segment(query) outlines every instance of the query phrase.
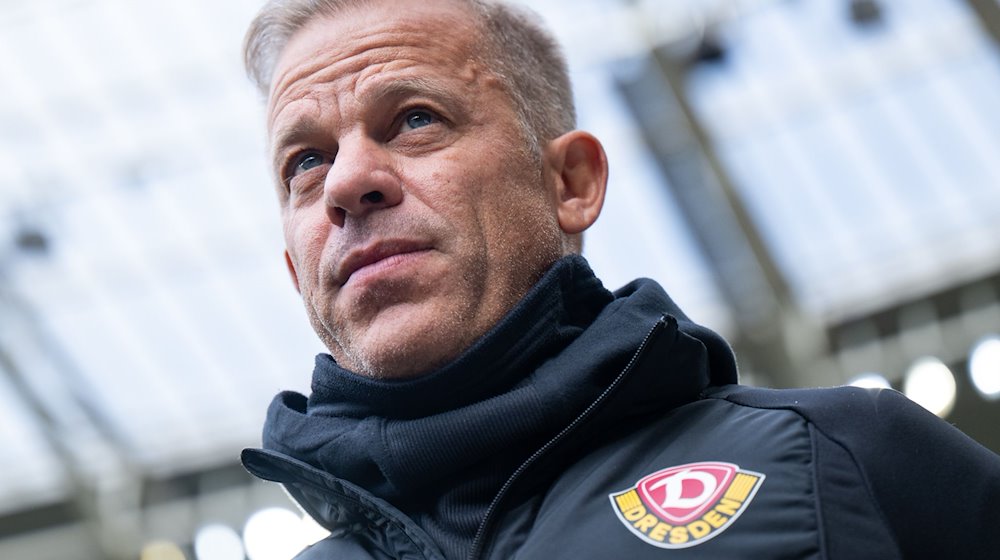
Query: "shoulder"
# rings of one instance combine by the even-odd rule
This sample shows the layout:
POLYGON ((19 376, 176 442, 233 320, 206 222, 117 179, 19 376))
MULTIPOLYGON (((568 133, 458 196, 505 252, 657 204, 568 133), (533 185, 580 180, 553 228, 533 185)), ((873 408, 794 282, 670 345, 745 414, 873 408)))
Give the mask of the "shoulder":
POLYGON ((923 466, 939 475, 963 470, 963 466, 980 469, 1000 477, 1000 457, 983 447, 950 424, 927 411, 900 393, 890 389, 865 389, 853 387, 778 390, 730 386, 709 392, 708 397, 727 401, 741 406, 760 409, 781 409, 793 411, 813 426, 822 435, 848 450, 862 469, 874 472, 881 465, 891 465, 901 460, 911 462, 909 470, 923 466))
POLYGON ((749 408, 793 411, 813 428, 813 446, 827 452, 818 454, 817 473, 817 480, 830 486, 846 469, 855 472, 892 530, 906 558, 962 557, 987 558, 987 551, 1000 547, 1000 533, 995 531, 994 510, 1000 499, 1000 457, 974 441, 949 423, 935 416, 896 391, 884 389, 839 388, 778 390, 729 386, 710 391, 706 396, 749 408), (936 548, 926 541, 927 534, 939 534, 942 548, 936 548), (847 461, 830 461, 839 456, 847 461))
POLYGON ((303 550, 295 556, 294 560, 321 560, 333 558, 350 558, 359 560, 368 559, 374 560, 376 556, 365 548, 358 540, 336 536, 332 536, 321 540, 303 550))
POLYGON ((709 392, 706 397, 725 400, 742 406, 763 409, 781 409, 794 411, 816 427, 821 433, 843 445, 862 453, 869 447, 871 452, 887 451, 887 447, 919 449, 922 442, 934 442, 955 452, 962 451, 992 461, 997 457, 951 425, 922 408, 897 391, 889 389, 866 389, 854 387, 844 387, 809 389, 768 389, 739 386, 727 386, 709 392))
POLYGON ((711 390, 705 395, 710 398, 722 399, 745 406, 767 409, 784 409, 793 410, 806 416, 823 419, 830 415, 841 416, 846 412, 866 414, 878 414, 880 405, 888 406, 893 409, 907 410, 914 409, 909 399, 897 392, 889 389, 864 389, 850 386, 826 388, 782 389, 757 388, 738 385, 730 385, 711 390))
POLYGON ((743 406, 762 409, 782 409, 796 412, 827 436, 846 444, 858 434, 874 435, 880 432, 922 432, 929 429, 950 437, 966 437, 958 431, 911 401, 899 392, 889 389, 866 389, 855 387, 816 388, 806 389, 769 389, 738 386, 728 386, 710 392, 707 396, 728 401, 743 406))

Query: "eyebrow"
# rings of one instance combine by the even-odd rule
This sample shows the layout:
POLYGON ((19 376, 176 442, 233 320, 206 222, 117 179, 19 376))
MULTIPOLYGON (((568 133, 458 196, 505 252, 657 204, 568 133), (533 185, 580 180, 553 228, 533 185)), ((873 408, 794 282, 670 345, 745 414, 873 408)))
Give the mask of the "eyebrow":
MULTIPOLYGON (((424 97, 447 106, 453 119, 461 120, 467 117, 468 108, 461 95, 435 81, 421 77, 407 77, 378 83, 363 91, 357 98, 364 106, 379 106, 389 102, 412 97, 424 97)), ((288 125, 281 126, 274 135, 270 147, 273 154, 272 159, 273 168, 277 170, 282 163, 282 155, 284 147, 327 133, 323 126, 311 119, 299 116, 288 125)))
POLYGON ((376 105, 389 100, 411 97, 426 97, 446 103, 452 106, 461 105, 461 97, 452 90, 435 81, 421 77, 406 77, 376 84, 360 96, 364 100, 376 105))
POLYGON ((315 121, 300 117, 294 120, 291 124, 283 126, 278 130, 270 143, 269 149, 272 153, 272 166, 276 171, 279 170, 282 163, 283 153, 285 147, 299 142, 306 138, 313 137, 322 132, 322 127, 317 125, 315 121))

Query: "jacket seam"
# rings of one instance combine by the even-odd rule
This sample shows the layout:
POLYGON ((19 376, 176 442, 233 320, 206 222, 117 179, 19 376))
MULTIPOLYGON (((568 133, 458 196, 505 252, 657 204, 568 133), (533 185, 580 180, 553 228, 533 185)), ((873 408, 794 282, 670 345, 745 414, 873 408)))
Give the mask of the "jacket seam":
POLYGON ((827 547, 827 538, 825 522, 821 501, 821 478, 819 475, 820 458, 816 435, 817 428, 813 423, 807 422, 811 447, 812 475, 814 491, 815 513, 817 525, 818 541, 820 556, 821 560, 829 558, 827 547))
MULTIPOLYGON (((728 395, 720 398, 738 406, 762 410, 781 410, 793 413, 804 420, 808 425, 813 426, 817 433, 821 435, 845 451, 850 458, 863 484, 864 490, 878 517, 880 522, 892 539, 897 551, 902 555, 902 550, 897 536, 892 526, 888 521, 879 502, 872 491, 871 485, 865 472, 852 450, 838 439, 827 433, 798 410, 788 407, 777 407, 759 406, 731 400, 728 395)), ((818 477, 819 465, 815 463, 812 475, 818 477)))

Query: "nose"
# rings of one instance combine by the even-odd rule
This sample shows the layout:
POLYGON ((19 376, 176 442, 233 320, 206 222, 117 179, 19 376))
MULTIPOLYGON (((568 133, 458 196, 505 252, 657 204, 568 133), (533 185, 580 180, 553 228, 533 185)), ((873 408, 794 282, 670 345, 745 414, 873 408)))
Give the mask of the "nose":
POLYGON ((324 193, 328 215, 334 224, 341 226, 347 217, 360 217, 377 210, 395 206, 402 201, 403 193, 401 182, 390 164, 389 154, 377 142, 366 139, 342 139, 336 157, 325 178, 324 193))

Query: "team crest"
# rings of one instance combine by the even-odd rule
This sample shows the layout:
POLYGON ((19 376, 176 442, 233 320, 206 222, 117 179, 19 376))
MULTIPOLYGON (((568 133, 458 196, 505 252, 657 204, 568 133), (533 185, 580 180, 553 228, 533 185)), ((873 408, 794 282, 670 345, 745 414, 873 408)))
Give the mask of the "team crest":
POLYGON ((654 546, 671 549, 687 548, 705 542, 726 530, 742 513, 751 502, 765 478, 764 474, 743 470, 734 464, 722 462, 700 462, 666 468, 646 476, 629 489, 609 495, 613 507, 621 522, 639 538, 654 546))

